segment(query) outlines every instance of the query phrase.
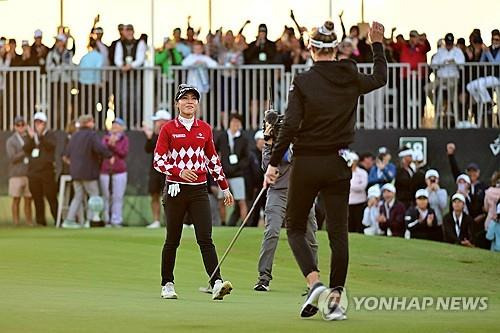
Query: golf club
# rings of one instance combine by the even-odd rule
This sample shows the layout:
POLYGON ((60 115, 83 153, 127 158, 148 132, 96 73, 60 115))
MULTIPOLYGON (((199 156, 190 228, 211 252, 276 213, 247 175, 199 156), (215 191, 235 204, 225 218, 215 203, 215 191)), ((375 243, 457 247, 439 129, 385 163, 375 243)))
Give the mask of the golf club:
POLYGON ((258 195, 254 201, 251 208, 248 212, 245 218, 241 224, 235 235, 228 246, 226 250, 222 256, 216 268, 215 268, 208 281, 208 287, 199 287, 199 291, 206 293, 211 293, 212 289, 210 283, 216 273, 220 268, 239 236, 246 224, 249 218, 252 214, 255 208, 257 203, 260 199, 263 194, 266 190, 266 188, 262 188, 258 195))

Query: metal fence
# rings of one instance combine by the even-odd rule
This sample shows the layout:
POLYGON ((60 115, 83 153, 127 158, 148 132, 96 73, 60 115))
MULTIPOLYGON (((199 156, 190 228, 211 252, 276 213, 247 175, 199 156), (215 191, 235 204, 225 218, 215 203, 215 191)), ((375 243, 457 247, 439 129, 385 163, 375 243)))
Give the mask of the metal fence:
POLYGON ((417 89, 427 96, 427 100, 431 106, 427 108, 433 121, 432 126, 440 128, 465 127, 499 127, 500 121, 497 103, 500 95, 500 64, 482 63, 434 65, 419 64, 419 72, 423 76, 417 81, 418 85, 417 89))
POLYGON ((34 110, 38 109, 41 98, 40 94, 42 90, 40 76, 40 71, 39 67, 18 67, 8 68, 0 68, 0 129, 4 130, 11 129, 14 119, 17 115, 21 115, 30 122, 34 110))
POLYGON ((177 66, 172 67, 172 74, 164 77, 161 96, 166 96, 166 106, 173 112, 174 108, 174 98, 176 87, 181 83, 186 82, 197 87, 202 93, 200 117, 210 123, 215 128, 219 129, 228 127, 228 114, 236 112, 243 116, 245 128, 258 128, 262 121, 264 112, 269 106, 269 99, 273 100, 274 107, 280 110, 284 110, 286 96, 285 91, 285 67, 281 65, 269 65, 265 66, 247 65, 238 67, 227 68, 227 67, 206 68, 194 67, 189 68, 177 66))
MULTIPOLYGON (((276 109, 283 113, 286 107, 288 91, 294 76, 308 68, 302 65, 293 65, 291 73, 286 73, 283 65, 245 66, 236 67, 222 67, 210 68, 173 66, 168 75, 161 73, 160 67, 145 67, 127 72, 115 67, 88 69, 71 66, 48 70, 46 75, 41 75, 38 67, 16 67, 0 69, 0 130, 10 130, 15 115, 23 115, 30 123, 33 113, 39 110, 48 113, 50 128, 63 130, 67 124, 82 114, 90 113, 95 115, 97 127, 103 129, 111 117, 118 116, 124 119, 129 129, 139 129, 158 108, 166 108, 174 115, 175 111, 174 98, 177 85, 185 82, 195 85, 202 93, 199 116, 218 129, 227 127, 229 113, 236 112, 243 116, 245 129, 259 128, 271 98, 276 109)), ((498 98, 500 90, 500 64, 468 63, 463 65, 430 66, 422 63, 416 71, 411 71, 408 64, 388 64, 388 85, 359 98, 356 128, 379 129, 451 128, 456 127, 499 127, 498 98)), ((359 72, 369 74, 372 70, 373 64, 358 64, 359 72)))

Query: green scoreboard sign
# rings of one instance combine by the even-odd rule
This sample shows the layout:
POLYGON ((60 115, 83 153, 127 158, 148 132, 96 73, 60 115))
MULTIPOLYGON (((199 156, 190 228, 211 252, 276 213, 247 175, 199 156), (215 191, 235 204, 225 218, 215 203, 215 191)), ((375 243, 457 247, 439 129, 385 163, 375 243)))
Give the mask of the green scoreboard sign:
POLYGON ((412 149, 414 152, 414 158, 418 160, 422 160, 424 164, 427 164, 427 137, 400 137, 399 142, 399 147, 401 148, 406 147, 412 149))

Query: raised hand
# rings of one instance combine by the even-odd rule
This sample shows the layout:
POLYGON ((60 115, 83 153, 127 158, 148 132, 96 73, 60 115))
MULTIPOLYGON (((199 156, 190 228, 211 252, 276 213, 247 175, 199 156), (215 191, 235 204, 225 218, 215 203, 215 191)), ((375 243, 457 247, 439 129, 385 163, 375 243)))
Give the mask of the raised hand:
POLYGON ((369 34, 370 39, 372 43, 376 43, 377 42, 382 43, 384 39, 384 26, 380 23, 374 21, 370 29, 369 34))

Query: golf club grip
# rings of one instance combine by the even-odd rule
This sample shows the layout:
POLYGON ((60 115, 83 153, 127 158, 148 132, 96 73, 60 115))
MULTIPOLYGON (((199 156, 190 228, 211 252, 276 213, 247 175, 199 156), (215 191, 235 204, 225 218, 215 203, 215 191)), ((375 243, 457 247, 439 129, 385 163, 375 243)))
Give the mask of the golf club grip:
POLYGON ((237 232, 231 241, 226 250, 222 256, 218 264, 211 275, 209 279, 209 284, 211 283, 210 282, 213 278, 218 270, 219 270, 227 255, 233 246, 243 229, 247 222, 249 218, 252 214, 255 208, 257 203, 260 199, 263 194, 266 190, 266 188, 262 188, 258 195, 254 201, 252 206, 250 210, 248 211, 247 215, 240 226, 237 232))

